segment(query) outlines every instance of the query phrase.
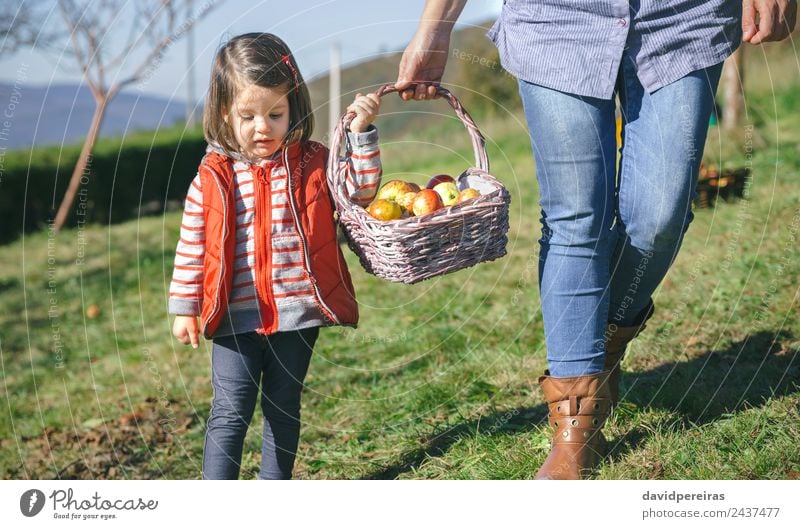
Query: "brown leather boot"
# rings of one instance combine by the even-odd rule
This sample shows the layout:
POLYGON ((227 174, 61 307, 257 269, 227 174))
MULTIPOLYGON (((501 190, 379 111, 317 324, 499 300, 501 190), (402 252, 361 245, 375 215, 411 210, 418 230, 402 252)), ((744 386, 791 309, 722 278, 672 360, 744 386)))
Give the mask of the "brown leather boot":
POLYGON ((610 412, 611 404, 608 382, 609 373, 605 371, 591 375, 562 378, 551 377, 547 371, 539 379, 549 410, 549 421, 554 430, 554 436, 550 453, 536 476, 536 479, 584 479, 601 462, 605 454, 606 442, 601 430, 610 412))
POLYGON ((604 370, 609 371, 609 386, 612 403, 612 407, 617 405, 619 397, 620 364, 624 357, 628 343, 641 333, 646 327, 646 323, 654 313, 654 306, 652 298, 649 303, 638 316, 635 324, 627 327, 620 327, 611 322, 607 325, 605 339, 606 356, 605 357, 604 370))

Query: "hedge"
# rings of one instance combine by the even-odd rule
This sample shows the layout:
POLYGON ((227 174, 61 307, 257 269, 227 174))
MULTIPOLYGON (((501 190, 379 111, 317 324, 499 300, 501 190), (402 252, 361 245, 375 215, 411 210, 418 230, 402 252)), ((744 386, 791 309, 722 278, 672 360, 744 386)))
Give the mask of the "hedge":
MULTIPOLYGON (((144 214, 158 214, 180 207, 205 149, 206 144, 199 131, 188 131, 182 128, 135 134, 126 137, 98 141, 84 175, 66 226, 77 226, 79 222, 104 224, 125 221, 144 214)), ((23 233, 43 229, 54 218, 67 187, 81 149, 80 145, 37 148, 26 151, 0 152, 0 221, 5 229, 0 231, 0 243, 11 242, 23 233)))

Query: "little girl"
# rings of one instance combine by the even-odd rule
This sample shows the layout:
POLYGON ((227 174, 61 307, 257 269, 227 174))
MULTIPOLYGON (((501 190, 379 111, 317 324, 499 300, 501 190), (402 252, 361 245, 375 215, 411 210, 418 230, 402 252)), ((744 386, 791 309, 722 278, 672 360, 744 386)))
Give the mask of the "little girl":
MULTIPOLYGON (((204 446, 203 479, 238 479, 243 445, 259 392, 264 421, 260 479, 290 479, 300 430, 300 396, 315 341, 322 326, 337 325, 355 326, 359 317, 351 279, 337 241, 331 194, 326 181, 327 147, 309 140, 314 126, 309 93, 290 50, 280 38, 266 33, 251 33, 233 38, 216 53, 203 119, 204 133, 209 146, 187 195, 169 297, 169 312, 176 315, 172 334, 183 343, 198 348, 198 333, 212 340, 212 384, 214 393, 204 446)), ((348 132, 348 191, 353 202, 366 205, 373 199, 381 178, 377 131, 371 124, 379 111, 379 97, 358 95, 348 110, 356 113, 348 132)))

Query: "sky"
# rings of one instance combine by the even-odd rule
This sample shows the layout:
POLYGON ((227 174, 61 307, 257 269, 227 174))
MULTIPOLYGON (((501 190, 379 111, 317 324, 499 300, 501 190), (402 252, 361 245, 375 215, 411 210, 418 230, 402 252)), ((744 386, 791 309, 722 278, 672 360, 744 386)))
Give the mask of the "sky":
MULTIPOLYGON (((201 100, 206 90, 213 56, 220 44, 232 36, 253 31, 265 31, 274 33, 286 41, 296 57, 302 74, 308 80, 328 72, 331 45, 340 45, 343 66, 369 59, 382 53, 402 50, 413 34, 424 5, 424 0, 385 1, 327 0, 277 0, 273 1, 229 0, 220 3, 196 27, 194 33, 193 74, 196 100, 201 100)), ((42 85, 82 82, 66 38, 63 43, 48 51, 36 47, 20 50, 13 55, 0 58, 0 82, 15 83, 23 76, 25 84, 42 85)), ((187 74, 189 67, 186 37, 170 46, 159 64, 145 80, 132 88, 144 93, 185 100, 187 95, 187 74)), ((482 23, 498 16, 503 0, 469 0, 456 28, 482 23)), ((130 11, 130 2, 121 11, 117 24, 113 25, 111 49, 116 50, 123 44, 130 18, 125 10, 130 11)), ((54 0, 44 4, 51 7, 42 26, 60 29, 63 25, 54 0)), ((132 54, 128 63, 131 68, 143 54, 132 54)), ((199 10, 213 0, 195 0, 199 10)))

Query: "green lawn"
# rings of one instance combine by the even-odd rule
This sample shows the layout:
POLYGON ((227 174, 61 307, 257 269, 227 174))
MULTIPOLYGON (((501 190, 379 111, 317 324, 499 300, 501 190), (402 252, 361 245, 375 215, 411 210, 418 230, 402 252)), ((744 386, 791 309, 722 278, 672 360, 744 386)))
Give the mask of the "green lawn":
MULTIPOLYGON (((546 455, 549 438, 541 392, 534 381, 546 366, 537 284, 538 195, 524 122, 514 116, 480 124, 488 139, 493 173, 506 183, 513 198, 507 258, 411 286, 389 284, 364 273, 353 254, 346 252, 362 308, 360 329, 323 329, 314 355, 304 397, 304 422, 296 470, 298 478, 531 478, 546 455)), ((800 477, 800 395, 798 294, 800 218, 798 102, 796 91, 776 85, 775 92, 759 89, 749 103, 758 106, 752 161, 713 128, 707 149, 708 158, 727 165, 752 164, 753 179, 744 202, 717 202, 716 209, 698 210, 679 257, 656 296, 657 315, 627 355, 622 383, 623 401, 606 429, 614 451, 596 477, 604 479, 775 479, 800 477)), ((179 213, 112 226, 36 233, 4 247, 0 257, 0 359, 3 408, 0 418, 0 478, 199 478, 205 425, 211 403, 209 342, 196 351, 172 340, 166 297, 180 221, 179 213), (93 303, 101 310, 95 319, 85 315, 93 303)), ((398 176, 424 182, 429 175, 444 171, 457 173, 471 161, 467 137, 458 123, 445 117, 440 125, 411 138, 385 138, 382 148, 387 180, 398 176), (418 142, 408 155, 408 141, 418 142)), ((259 469, 261 420, 258 409, 244 447, 243 478, 253 478, 259 469)))

